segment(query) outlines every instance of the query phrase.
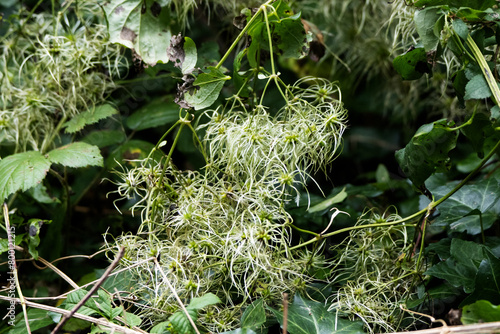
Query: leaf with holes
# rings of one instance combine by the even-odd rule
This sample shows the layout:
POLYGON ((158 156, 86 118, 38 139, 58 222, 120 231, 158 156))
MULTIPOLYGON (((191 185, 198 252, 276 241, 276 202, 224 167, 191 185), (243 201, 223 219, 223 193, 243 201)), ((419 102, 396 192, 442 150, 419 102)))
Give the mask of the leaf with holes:
POLYGON ((90 165, 95 166, 103 166, 103 159, 101 155, 98 147, 82 142, 76 142, 58 148, 51 151, 46 155, 49 161, 53 163, 58 163, 68 167, 85 167, 90 165))
POLYGON ((172 34, 170 26, 171 21, 170 16, 170 2, 162 0, 111 0, 103 6, 107 19, 110 38, 111 42, 121 44, 133 50, 146 63, 153 66, 158 62, 167 63, 169 60, 167 52, 172 34))
POLYGON ((28 151, 30 152, 17 153, 0 160, 0 199, 2 200, 6 199, 9 195, 19 190, 25 191, 37 185, 45 178, 46 174, 50 167, 51 162, 38 151, 28 151))

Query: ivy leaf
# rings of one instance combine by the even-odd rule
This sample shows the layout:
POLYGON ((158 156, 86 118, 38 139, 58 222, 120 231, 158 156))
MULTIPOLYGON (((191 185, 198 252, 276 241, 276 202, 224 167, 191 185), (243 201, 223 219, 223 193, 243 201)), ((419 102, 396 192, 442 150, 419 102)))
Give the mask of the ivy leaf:
MULTIPOLYGON (((451 231, 466 232, 472 235, 476 235, 481 233, 481 221, 484 230, 490 228, 497 219, 500 214, 500 185, 497 179, 492 177, 480 181, 474 184, 465 185, 444 202, 440 204, 439 209, 440 214, 433 223, 434 226, 449 226, 451 231), (474 214, 475 210, 479 210, 480 214, 474 214)), ((449 185, 439 187, 431 192, 438 198, 442 197, 452 189, 454 183, 449 185)))
POLYGON ((474 291, 475 285, 474 279, 481 263, 484 257, 484 248, 480 245, 473 242, 457 239, 453 239, 451 244, 450 251, 451 257, 433 266, 427 270, 425 274, 447 280, 452 285, 456 287, 463 287, 466 293, 470 293, 474 291))
POLYGON ((426 51, 428 51, 436 49, 439 42, 439 34, 442 29, 435 29, 436 25, 440 24, 442 18, 444 14, 440 12, 438 8, 429 7, 415 12, 414 19, 417 31, 420 37, 426 51))
POLYGON ((108 117, 115 114, 118 114, 118 110, 112 106, 108 104, 104 104, 104 105, 93 107, 86 111, 75 116, 69 121, 65 123, 64 127, 66 127, 65 133, 74 133, 81 130, 85 125, 96 123, 100 120, 108 117))
POLYGON ((424 181, 431 175, 436 172, 442 172, 447 171, 450 167, 450 160, 447 153, 455 147, 458 135, 458 131, 450 131, 449 126, 454 124, 452 122, 448 123, 447 120, 443 119, 420 127, 405 148, 397 151, 395 155, 398 162, 403 171, 416 187, 420 189, 424 185, 424 181))
POLYGON ((19 190, 25 191, 37 185, 45 178, 46 174, 50 167, 51 162, 47 159, 38 151, 28 151, 11 155, 1 160, 0 161, 0 199, 2 200, 6 199, 9 195, 19 190))
POLYGON ((166 51, 170 44, 171 35, 169 1, 156 0, 111 0, 103 6, 106 15, 111 42, 120 44, 134 50, 137 55, 146 63, 153 66, 158 62, 168 63, 169 59, 166 51))
POLYGON ((467 297, 461 304, 460 307, 467 305, 479 300, 487 300, 495 304, 500 304, 500 259, 496 258, 489 250, 485 250, 485 255, 478 268, 477 273, 474 279, 474 286, 475 288, 472 294, 467 297))
MULTIPOLYGON (((293 303, 289 306, 288 313, 288 331, 292 334, 359 334, 364 333, 362 323, 338 318, 335 314, 328 312, 326 306, 321 303, 304 299, 298 294, 296 294, 293 303)), ((283 313, 277 310, 271 309, 281 325, 283 325, 283 313)))
POLYGON ((397 57, 393 60, 393 65, 397 72, 401 75, 404 80, 414 80, 418 79, 423 76, 424 73, 431 73, 432 66, 428 63, 427 58, 427 54, 424 48, 416 48, 409 51, 404 54, 397 57))
POLYGON ((213 67, 208 67, 208 71, 199 75, 193 83, 196 89, 196 91, 192 94, 188 92, 184 93, 184 100, 196 110, 204 109, 212 105, 217 99, 223 86, 225 81, 230 80, 231 76, 226 76, 220 69, 213 67))
POLYGON ((128 128, 138 131, 163 125, 176 122, 179 118, 179 106, 173 102, 172 97, 167 96, 165 97, 156 98, 135 112, 127 119, 126 124, 128 128))
POLYGON ((490 302, 486 300, 479 300, 474 303, 469 305, 464 306, 462 314, 461 320, 463 324, 469 324, 491 322, 500 321, 500 305, 494 305, 490 302))
POLYGON ((89 165, 96 166, 103 166, 103 159, 101 155, 98 147, 86 143, 80 142, 75 142, 70 144, 60 147, 49 152, 46 156, 50 162, 54 163, 58 163, 68 167, 84 167, 89 165))

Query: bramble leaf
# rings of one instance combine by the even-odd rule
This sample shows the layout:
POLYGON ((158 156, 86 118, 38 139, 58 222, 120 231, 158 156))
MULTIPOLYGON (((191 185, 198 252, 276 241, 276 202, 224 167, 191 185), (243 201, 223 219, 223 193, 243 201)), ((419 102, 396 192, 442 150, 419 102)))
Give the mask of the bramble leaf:
POLYGON ((124 142, 126 140, 126 136, 124 132, 119 130, 103 130, 99 131, 93 131, 83 138, 81 141, 91 145, 94 145, 100 148, 124 142))
POLYGON ((485 79, 483 74, 477 74, 466 84, 465 89, 465 93, 464 98, 465 100, 476 99, 482 99, 490 97, 492 94, 490 89, 485 79))
POLYGON ((50 167, 51 162, 47 159, 38 151, 28 151, 11 155, 1 160, 0 161, 0 199, 2 200, 6 199, 9 195, 19 190, 25 191, 37 185, 45 178, 46 174, 50 167))
POLYGON ((171 35, 170 22, 170 3, 165 1, 145 0, 111 0, 103 6, 106 15, 111 42, 121 44, 129 48, 134 50, 137 55, 141 57, 144 62, 152 66, 159 62, 167 63, 169 59, 166 51, 170 44, 171 35))
POLYGON ((423 76, 424 73, 430 73, 432 66, 428 63, 427 58, 427 54, 424 48, 416 48, 411 50, 404 54, 397 57, 393 60, 393 65, 397 72, 401 75, 404 80, 414 80, 418 79, 423 76))
MULTIPOLYGON (((362 323, 339 318, 333 313, 328 312, 326 307, 321 303, 304 299, 298 294, 296 294, 293 303, 289 306, 288 315, 288 331, 292 334, 359 334, 364 333, 362 323)), ((271 310, 278 320, 280 324, 283 324, 283 313, 272 308, 271 310)))
MULTIPOLYGON (((195 330, 191 324, 189 320, 183 311, 177 311, 169 317, 168 321, 169 320, 172 326, 178 333, 189 334, 194 334, 195 330)), ((198 315, 196 309, 186 309, 192 320, 196 322, 198 315)))
POLYGON ((406 147, 396 152, 396 158, 403 171, 417 188, 421 188, 427 178, 435 172, 443 172, 448 170, 450 166, 450 160, 447 153, 455 147, 458 135, 458 131, 450 131, 449 126, 454 124, 444 119, 432 123, 426 124, 420 127, 406 147))
POLYGON ((118 110, 112 106, 108 104, 104 104, 99 106, 90 108, 90 109, 75 116, 69 121, 65 123, 64 127, 66 127, 65 133, 74 133, 81 130, 85 125, 96 123, 100 120, 108 117, 115 114, 118 114, 118 110))
POLYGON ((57 148, 49 152, 46 156, 51 163, 58 163, 68 167, 85 167, 90 165, 93 166, 103 166, 103 160, 98 147, 82 142, 76 142, 57 148))

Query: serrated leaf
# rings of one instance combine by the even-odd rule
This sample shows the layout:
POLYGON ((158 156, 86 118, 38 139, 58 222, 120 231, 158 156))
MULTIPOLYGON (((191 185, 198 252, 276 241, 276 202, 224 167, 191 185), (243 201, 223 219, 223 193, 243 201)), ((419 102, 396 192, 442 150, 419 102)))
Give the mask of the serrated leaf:
MULTIPOLYGON (((484 231, 491 227, 498 217, 500 213, 500 183, 494 178, 488 178, 473 184, 469 184, 465 185, 439 206, 439 210, 440 214, 433 223, 434 226, 448 226, 453 231, 466 232, 472 235, 476 235, 481 233, 481 219, 484 231), (482 215, 468 215, 475 210, 479 210, 482 215)), ((436 198, 440 198, 449 192, 454 184, 440 187, 431 191, 436 198)))
POLYGON ((472 304, 464 306, 462 314, 461 320, 463 324, 469 324, 491 322, 500 321, 500 305, 494 305, 490 302, 486 300, 479 300, 472 304))
POLYGON ((492 94, 487 82, 482 74, 477 74, 466 84, 465 91, 464 100, 476 99, 482 99, 490 97, 492 94))
POLYGON ((40 183, 35 186, 36 187, 30 188, 27 192, 28 194, 34 198, 37 202, 46 204, 59 203, 60 203, 60 201, 57 197, 49 195, 47 188, 42 184, 44 183, 40 183))
POLYGON ((76 115, 69 121, 65 123, 64 127, 66 127, 65 133, 74 133, 84 128, 84 126, 95 123, 102 119, 104 119, 118 113, 118 110, 112 106, 108 104, 104 104, 96 107, 95 106, 86 111, 76 115))
POLYGON ((401 75, 404 80, 414 80, 418 79, 423 76, 424 73, 430 73, 432 68, 431 64, 428 63, 427 58, 427 54, 424 48, 416 48, 404 54, 397 57, 393 60, 393 65, 396 71, 401 75))
POLYGON ((165 334, 166 331, 167 333, 167 329, 170 324, 170 321, 164 321, 166 322, 162 322, 156 325, 150 330, 150 334, 165 334))
POLYGON ((110 40, 113 43, 119 43, 135 51, 142 59, 146 63, 153 66, 158 62, 168 63, 169 59, 166 51, 170 44, 170 40, 172 36, 170 25, 170 4, 153 0, 111 0, 103 6, 107 18, 110 40))
POLYGON ((50 162, 54 163, 58 163, 68 167, 83 167, 91 165, 92 166, 103 166, 103 159, 101 155, 98 147, 86 143, 80 142, 75 142, 70 144, 60 147, 49 152, 46 156, 50 162))
POLYGON ((187 91, 184 95, 184 100, 196 110, 204 109, 212 105, 217 99, 224 84, 224 82, 231 79, 231 77, 224 75, 220 69, 213 67, 208 67, 208 71, 199 75, 193 83, 196 89, 196 91, 192 94, 187 91))
POLYGON ((448 120, 442 120, 421 126, 406 147, 396 152, 396 158, 403 171, 418 189, 421 187, 426 179, 435 172, 443 172, 448 170, 450 166, 448 152, 455 148, 456 142, 458 135, 458 131, 450 131, 449 126, 453 124, 446 121, 448 120))
POLYGON ((103 130, 99 131, 94 131, 84 137, 81 141, 91 145, 94 145, 100 148, 121 143, 126 140, 126 136, 123 131, 115 130, 103 130))
POLYGON ((262 299, 261 299, 255 301, 249 306, 245 310, 241 318, 241 328, 253 329, 257 328, 264 324, 266 320, 266 315, 262 299))
POLYGON ((154 99, 150 102, 136 111, 129 117, 127 119, 126 124, 128 128, 138 131, 176 122, 179 118, 179 106, 175 103, 171 97, 167 96, 154 99))
MULTIPOLYGON (((131 327, 138 326, 142 323, 142 318, 137 315, 124 311, 123 314, 123 318, 124 318, 127 325, 131 327)), ((152 331, 151 333, 153 333, 152 331)))
MULTIPOLYGON (((362 322, 355 322, 339 318, 334 314, 327 311, 327 307, 321 303, 304 299, 298 294, 296 294, 293 303, 289 306, 288 313, 288 333, 295 334, 359 334, 364 333, 362 322)), ((271 309, 281 325, 283 325, 283 314, 279 311, 271 309)))
MULTIPOLYGON (((183 311, 178 311, 173 314, 168 319, 175 330, 180 333, 185 334, 190 334, 195 333, 195 331, 189 320, 183 311)), ((187 309, 187 311, 191 317, 191 318, 195 323, 198 317, 197 311, 193 309, 187 309)))
POLYGON ((340 192, 333 196, 328 198, 325 200, 315 205, 307 210, 310 214, 311 213, 317 212, 329 209, 335 204, 340 203, 346 198, 347 198, 347 193, 345 190, 345 186, 340 192))
POLYGON ((467 25, 463 20, 459 19, 456 19, 452 21, 452 25, 453 29, 457 34, 461 38, 465 41, 466 41, 469 34, 469 30, 467 25))
POLYGON ((187 305, 187 309, 198 310, 210 305, 213 305, 221 302, 221 301, 217 296, 212 293, 207 293, 200 297, 198 297, 192 298, 188 306, 187 305))
POLYGON ((436 49, 439 42, 439 35, 436 34, 434 27, 435 25, 443 15, 440 11, 436 8, 429 7, 415 12, 414 19, 417 31, 420 37, 426 51, 428 51, 436 49))
MULTIPOLYGON (((49 316, 47 311, 39 309, 32 308, 27 311, 27 317, 30 328, 32 332, 50 325, 54 324, 54 322, 50 316, 49 316)), ((26 324, 23 312, 19 312, 16 317, 15 321, 15 325, 8 330, 8 334, 24 334, 28 333, 28 329, 26 328, 26 324)))
POLYGON ((37 185, 45 178, 46 174, 50 167, 51 162, 47 159, 38 151, 29 151, 8 156, 0 161, 0 200, 4 200, 11 194, 19 190, 25 191, 37 185))

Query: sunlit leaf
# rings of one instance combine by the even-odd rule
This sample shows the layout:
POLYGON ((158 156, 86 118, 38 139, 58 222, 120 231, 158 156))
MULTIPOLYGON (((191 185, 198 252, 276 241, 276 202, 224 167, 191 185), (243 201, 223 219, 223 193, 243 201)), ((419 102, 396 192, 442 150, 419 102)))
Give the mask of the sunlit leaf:
POLYGON ((91 165, 92 166, 103 166, 103 159, 101 155, 98 147, 86 143, 80 142, 76 142, 57 148, 51 151, 47 155, 49 162, 61 164, 68 167, 83 167, 91 165))
POLYGON ((464 306, 462 314, 461 320, 463 324, 469 324, 491 322, 500 321, 500 305, 494 305, 490 302, 485 300, 480 300, 472 304, 464 306))
POLYGON ((11 155, 1 160, 0 161, 0 199, 3 200, 13 193, 19 190, 25 191, 37 185, 45 178, 46 174, 50 167, 51 162, 38 151, 30 151, 11 155))

